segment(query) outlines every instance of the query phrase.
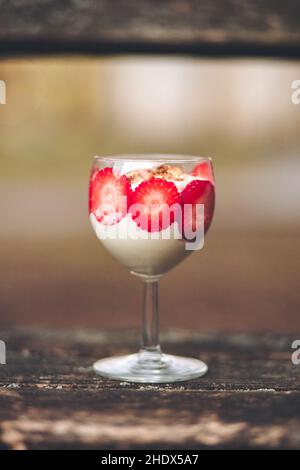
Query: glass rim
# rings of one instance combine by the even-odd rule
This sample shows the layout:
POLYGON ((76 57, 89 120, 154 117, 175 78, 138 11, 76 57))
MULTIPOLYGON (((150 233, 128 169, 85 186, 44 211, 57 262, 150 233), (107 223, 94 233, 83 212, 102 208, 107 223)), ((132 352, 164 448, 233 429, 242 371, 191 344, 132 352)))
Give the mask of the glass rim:
POLYGON ((201 161, 208 161, 212 163, 212 157, 207 157, 192 155, 177 154, 157 153, 150 153, 136 154, 132 153, 130 154, 124 154, 102 155, 97 155, 93 157, 93 161, 98 162, 96 161, 116 162, 120 162, 124 161, 129 162, 151 162, 176 163, 186 163, 190 162, 193 163, 201 161))

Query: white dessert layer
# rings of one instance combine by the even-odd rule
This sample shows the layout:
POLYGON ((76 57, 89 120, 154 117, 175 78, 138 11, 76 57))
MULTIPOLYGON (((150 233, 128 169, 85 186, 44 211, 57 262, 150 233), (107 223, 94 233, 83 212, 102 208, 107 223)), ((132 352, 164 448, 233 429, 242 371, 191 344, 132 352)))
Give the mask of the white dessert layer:
POLYGON ((92 213, 89 218, 97 236, 108 251, 122 264, 130 270, 138 274, 149 275, 157 275, 165 273, 176 265, 192 252, 186 249, 185 241, 180 236, 176 222, 166 229, 159 232, 148 232, 139 228, 128 213, 119 223, 110 226, 99 223, 92 213))
MULTIPOLYGON (((187 249, 186 241, 182 239, 176 222, 161 232, 149 232, 138 227, 129 214, 122 218, 119 223, 112 225, 105 225, 97 221, 94 215, 90 214, 90 220, 98 238, 109 252, 122 264, 131 271, 137 274, 148 275, 158 275, 163 274, 171 269, 191 253, 191 248, 187 249)), ((191 181, 202 179, 185 173, 182 180, 172 180, 180 193, 191 181)), ((139 182, 131 185, 133 190, 141 183, 139 182)), ((204 239, 199 241, 199 247, 203 246, 204 239)), ((132 168, 125 167, 127 171, 132 168)))

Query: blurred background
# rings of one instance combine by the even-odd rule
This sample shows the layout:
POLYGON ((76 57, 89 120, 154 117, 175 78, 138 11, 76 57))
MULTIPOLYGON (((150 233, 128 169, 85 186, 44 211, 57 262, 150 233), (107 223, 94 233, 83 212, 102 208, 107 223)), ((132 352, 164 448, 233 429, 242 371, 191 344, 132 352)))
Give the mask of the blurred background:
POLYGON ((300 329, 299 263, 300 259, 300 107, 291 103, 291 82, 300 78, 300 64, 295 62, 264 60, 198 60, 182 58, 133 57, 117 58, 61 58, 4 60, 0 61, 0 79, 6 81, 7 103, 0 106, 0 327, 33 325, 65 328, 82 327, 105 329, 138 327, 140 323, 141 283, 106 253, 90 227, 87 211, 87 189, 92 156, 96 154, 138 153, 148 152, 206 155, 213 157, 217 187, 217 205, 213 224, 207 236, 204 251, 197 252, 162 279, 160 294, 162 327, 205 330, 293 332, 300 329))

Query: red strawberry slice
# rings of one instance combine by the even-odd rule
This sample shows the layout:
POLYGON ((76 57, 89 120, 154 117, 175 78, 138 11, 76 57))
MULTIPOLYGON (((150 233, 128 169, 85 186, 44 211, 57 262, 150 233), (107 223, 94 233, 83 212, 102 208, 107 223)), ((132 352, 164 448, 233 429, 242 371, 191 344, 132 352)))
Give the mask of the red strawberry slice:
POLYGON ((92 172, 90 181, 89 202, 89 211, 94 214, 94 215, 98 221, 106 225, 112 225, 118 223, 126 214, 130 204, 131 188, 128 178, 124 175, 120 177, 116 177, 113 172, 112 168, 106 167, 104 169, 92 172))
POLYGON ((212 182, 214 181, 214 177, 211 163, 208 161, 204 161, 196 165, 192 171, 192 175, 195 176, 200 177, 206 180, 208 180, 212 182))
POLYGON ((196 204, 204 204, 204 230, 206 232, 210 225, 213 217, 215 202, 215 192, 214 185, 210 181, 206 180, 194 180, 187 185, 181 194, 183 206, 183 230, 185 229, 188 231, 192 230, 193 232, 197 232, 197 221, 199 226, 203 221, 197 220, 196 213, 196 204), (191 212, 188 212, 185 207, 185 204, 191 204, 192 206, 191 212), (187 219, 190 215, 191 220, 187 219))
POLYGON ((181 207, 181 200, 180 195, 174 183, 160 178, 151 177, 140 184, 133 193, 132 198, 132 205, 129 210, 132 215, 132 217, 140 228, 148 231, 149 232, 157 232, 165 229, 174 222, 175 218, 176 210, 181 207), (169 210, 174 205, 173 209, 169 210))

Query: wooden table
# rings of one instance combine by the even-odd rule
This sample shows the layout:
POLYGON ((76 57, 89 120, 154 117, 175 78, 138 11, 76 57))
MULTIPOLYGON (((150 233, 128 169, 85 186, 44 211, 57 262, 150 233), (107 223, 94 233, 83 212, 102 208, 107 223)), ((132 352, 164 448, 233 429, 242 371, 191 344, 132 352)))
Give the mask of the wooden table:
POLYGON ((0 20, 0 56, 55 53, 114 54, 142 53, 161 54, 190 54, 198 56, 259 56, 293 58, 300 59, 300 4, 295 0, 226 0, 211 0, 207 1, 189 0, 165 0, 161 2, 154 0, 99 0, 95 1, 79 0, 21 0, 2 0, 0 20))
POLYGON ((292 365, 291 358, 293 337, 268 335, 224 334, 206 334, 183 332, 171 332, 162 336, 162 342, 168 352, 200 357, 209 364, 209 373, 201 379, 175 385, 137 385, 106 380, 95 375, 91 369, 91 364, 95 359, 109 355, 136 351, 136 336, 132 333, 103 333, 87 331, 32 330, 1 331, 0 338, 6 342, 8 364, 0 366, 0 448, 23 449, 81 448, 86 449, 186 449, 219 448, 300 448, 300 366, 292 365))

